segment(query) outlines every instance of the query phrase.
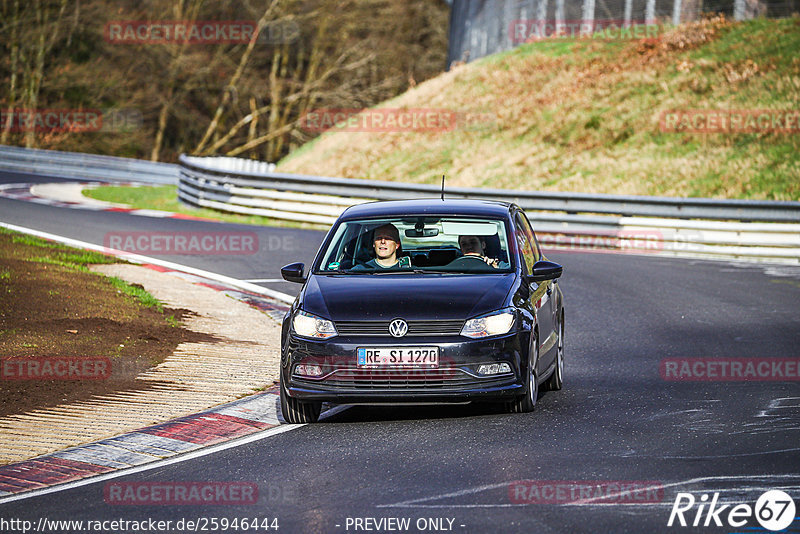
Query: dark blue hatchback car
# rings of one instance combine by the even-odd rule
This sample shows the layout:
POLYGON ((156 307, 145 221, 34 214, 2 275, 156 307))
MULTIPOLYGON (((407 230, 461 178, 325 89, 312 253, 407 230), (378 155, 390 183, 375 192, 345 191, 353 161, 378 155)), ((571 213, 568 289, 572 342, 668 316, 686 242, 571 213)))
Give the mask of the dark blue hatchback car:
POLYGON ((303 263, 289 264, 280 271, 286 280, 305 284, 283 321, 280 393, 283 416, 290 423, 316 422, 323 403, 451 403, 475 401, 503 401, 510 412, 533 411, 541 387, 555 391, 562 387, 564 359, 564 302, 557 280, 563 268, 543 258, 538 241, 524 212, 514 204, 490 201, 425 199, 366 203, 346 209, 329 231, 306 278, 303 263))

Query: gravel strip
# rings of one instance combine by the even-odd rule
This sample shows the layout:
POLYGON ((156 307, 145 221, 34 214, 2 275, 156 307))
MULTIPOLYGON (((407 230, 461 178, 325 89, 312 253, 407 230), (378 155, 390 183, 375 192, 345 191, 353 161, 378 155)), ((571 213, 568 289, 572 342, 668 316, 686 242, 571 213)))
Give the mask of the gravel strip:
POLYGON ((92 270, 139 284, 168 307, 187 309, 194 313, 184 318, 186 329, 213 335, 217 341, 197 343, 182 343, 163 363, 136 377, 142 388, 94 398, 79 403, 62 405, 0 419, 0 464, 16 462, 69 447, 110 437, 170 419, 191 414, 235 399, 271 384, 277 380, 280 355, 280 326, 265 314, 218 291, 189 282, 173 275, 134 265, 113 264, 96 266, 92 270))

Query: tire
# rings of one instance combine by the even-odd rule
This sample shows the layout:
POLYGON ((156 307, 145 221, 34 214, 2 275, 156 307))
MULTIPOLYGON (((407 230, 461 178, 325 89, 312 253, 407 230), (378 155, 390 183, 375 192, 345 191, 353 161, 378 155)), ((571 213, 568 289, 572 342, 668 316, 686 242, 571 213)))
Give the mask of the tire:
POLYGON ((557 349, 556 364, 553 372, 546 383, 546 389, 549 391, 556 391, 562 389, 563 385, 564 355, 564 322, 563 315, 559 322, 557 344, 557 349))
POLYGON ((534 354, 529 357, 526 390, 525 394, 509 402, 507 406, 508 411, 512 413, 525 413, 532 412, 535 408, 539 393, 537 380, 538 380, 535 368, 535 363, 538 359, 538 340, 535 339, 532 345, 534 354))
POLYGON ((284 420, 289 423, 298 424, 314 423, 318 421, 320 415, 322 402, 306 402, 290 397, 286 391, 283 383, 283 379, 281 376, 280 385, 280 393, 281 409, 284 420))

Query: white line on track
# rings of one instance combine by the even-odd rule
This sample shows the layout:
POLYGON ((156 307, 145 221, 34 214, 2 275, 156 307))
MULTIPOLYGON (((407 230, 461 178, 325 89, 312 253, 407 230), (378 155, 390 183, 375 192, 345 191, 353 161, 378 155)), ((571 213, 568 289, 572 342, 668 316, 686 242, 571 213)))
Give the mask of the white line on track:
POLYGON ((800 451, 800 448, 789 448, 787 449, 783 449, 753 452, 749 453, 740 453, 716 455, 696 456, 669 456, 663 455, 653 456, 653 457, 665 459, 700 460, 742 457, 767 455, 770 454, 777 454, 800 451))
MULTIPOLYGON (((184 453, 161 460, 157 460, 141 465, 104 474, 98 475, 75 481, 4 497, 0 497, 0 505, 11 502, 76 488, 120 477, 138 473, 198 458, 268 438, 281 433, 302 428, 306 424, 290 424, 284 423, 279 426, 274 427, 246 436, 222 443, 184 453)), ((349 408, 349 405, 337 405, 324 411, 320 418, 320 422, 349 408)))
MULTIPOLYGON (((0 498, 1 504, 66 490, 145 471, 197 458, 250 443, 305 426, 301 424, 283 424, 254 434, 173 457, 110 473, 94 476, 76 481, 0 498)), ((277 299, 289 303, 294 302, 294 297, 280 292, 261 287, 245 281, 166 261, 108 248, 77 240, 3 222, 0 222, 0 227, 73 246, 100 252, 136 263, 156 265, 177 271, 181 271, 277 299)), ((340 405, 324 412, 322 419, 332 416, 349 407, 345 405, 340 405)))
MULTIPOLYGON (((504 508, 526 506, 530 506, 530 503, 497 503, 473 504, 421 504, 427 501, 455 498, 476 494, 485 491, 506 488, 515 481, 509 481, 498 483, 488 484, 447 493, 403 501, 389 504, 377 505, 377 508, 504 508)), ((767 474, 765 475, 750 475, 716 476, 699 477, 681 481, 659 485, 643 489, 664 489, 712 481, 731 481, 765 480, 774 481, 777 485, 783 480, 795 481, 800 480, 800 474, 767 474)), ((672 502, 645 502, 641 503, 631 502, 597 502, 612 499, 621 495, 610 493, 603 496, 560 503, 558 505, 577 506, 672 506, 672 502)), ((775 485, 751 486, 745 489, 764 491, 775 489, 775 485)), ((737 491, 743 488, 734 486, 733 490, 737 491)))
POLYGON ((196 450, 165 459, 152 462, 143 465, 91 477, 50 487, 30 491, 6 497, 0 498, 0 504, 26 499, 52 493, 71 489, 149 470, 163 467, 212 454, 260 440, 305 426, 301 424, 284 424, 269 429, 223 443, 196 450))
POLYGON ((3 222, 0 222, 0 226, 11 230, 62 243, 68 245, 95 251, 110 255, 135 263, 144 264, 150 264, 202 277, 254 293, 264 295, 289 304, 293 303, 295 298, 290 295, 270 289, 242 280, 180 264, 110 248, 82 241, 3 222))

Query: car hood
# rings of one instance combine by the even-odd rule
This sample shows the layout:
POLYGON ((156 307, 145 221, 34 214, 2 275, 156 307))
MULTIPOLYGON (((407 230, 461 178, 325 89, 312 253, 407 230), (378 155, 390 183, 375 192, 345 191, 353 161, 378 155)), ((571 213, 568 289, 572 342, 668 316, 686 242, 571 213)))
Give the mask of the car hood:
POLYGON ((515 278, 515 273, 480 275, 369 275, 348 276, 334 275, 311 275, 304 290, 302 308, 306 311, 335 321, 378 320, 400 317, 408 320, 423 319, 464 319, 503 308, 515 278))

